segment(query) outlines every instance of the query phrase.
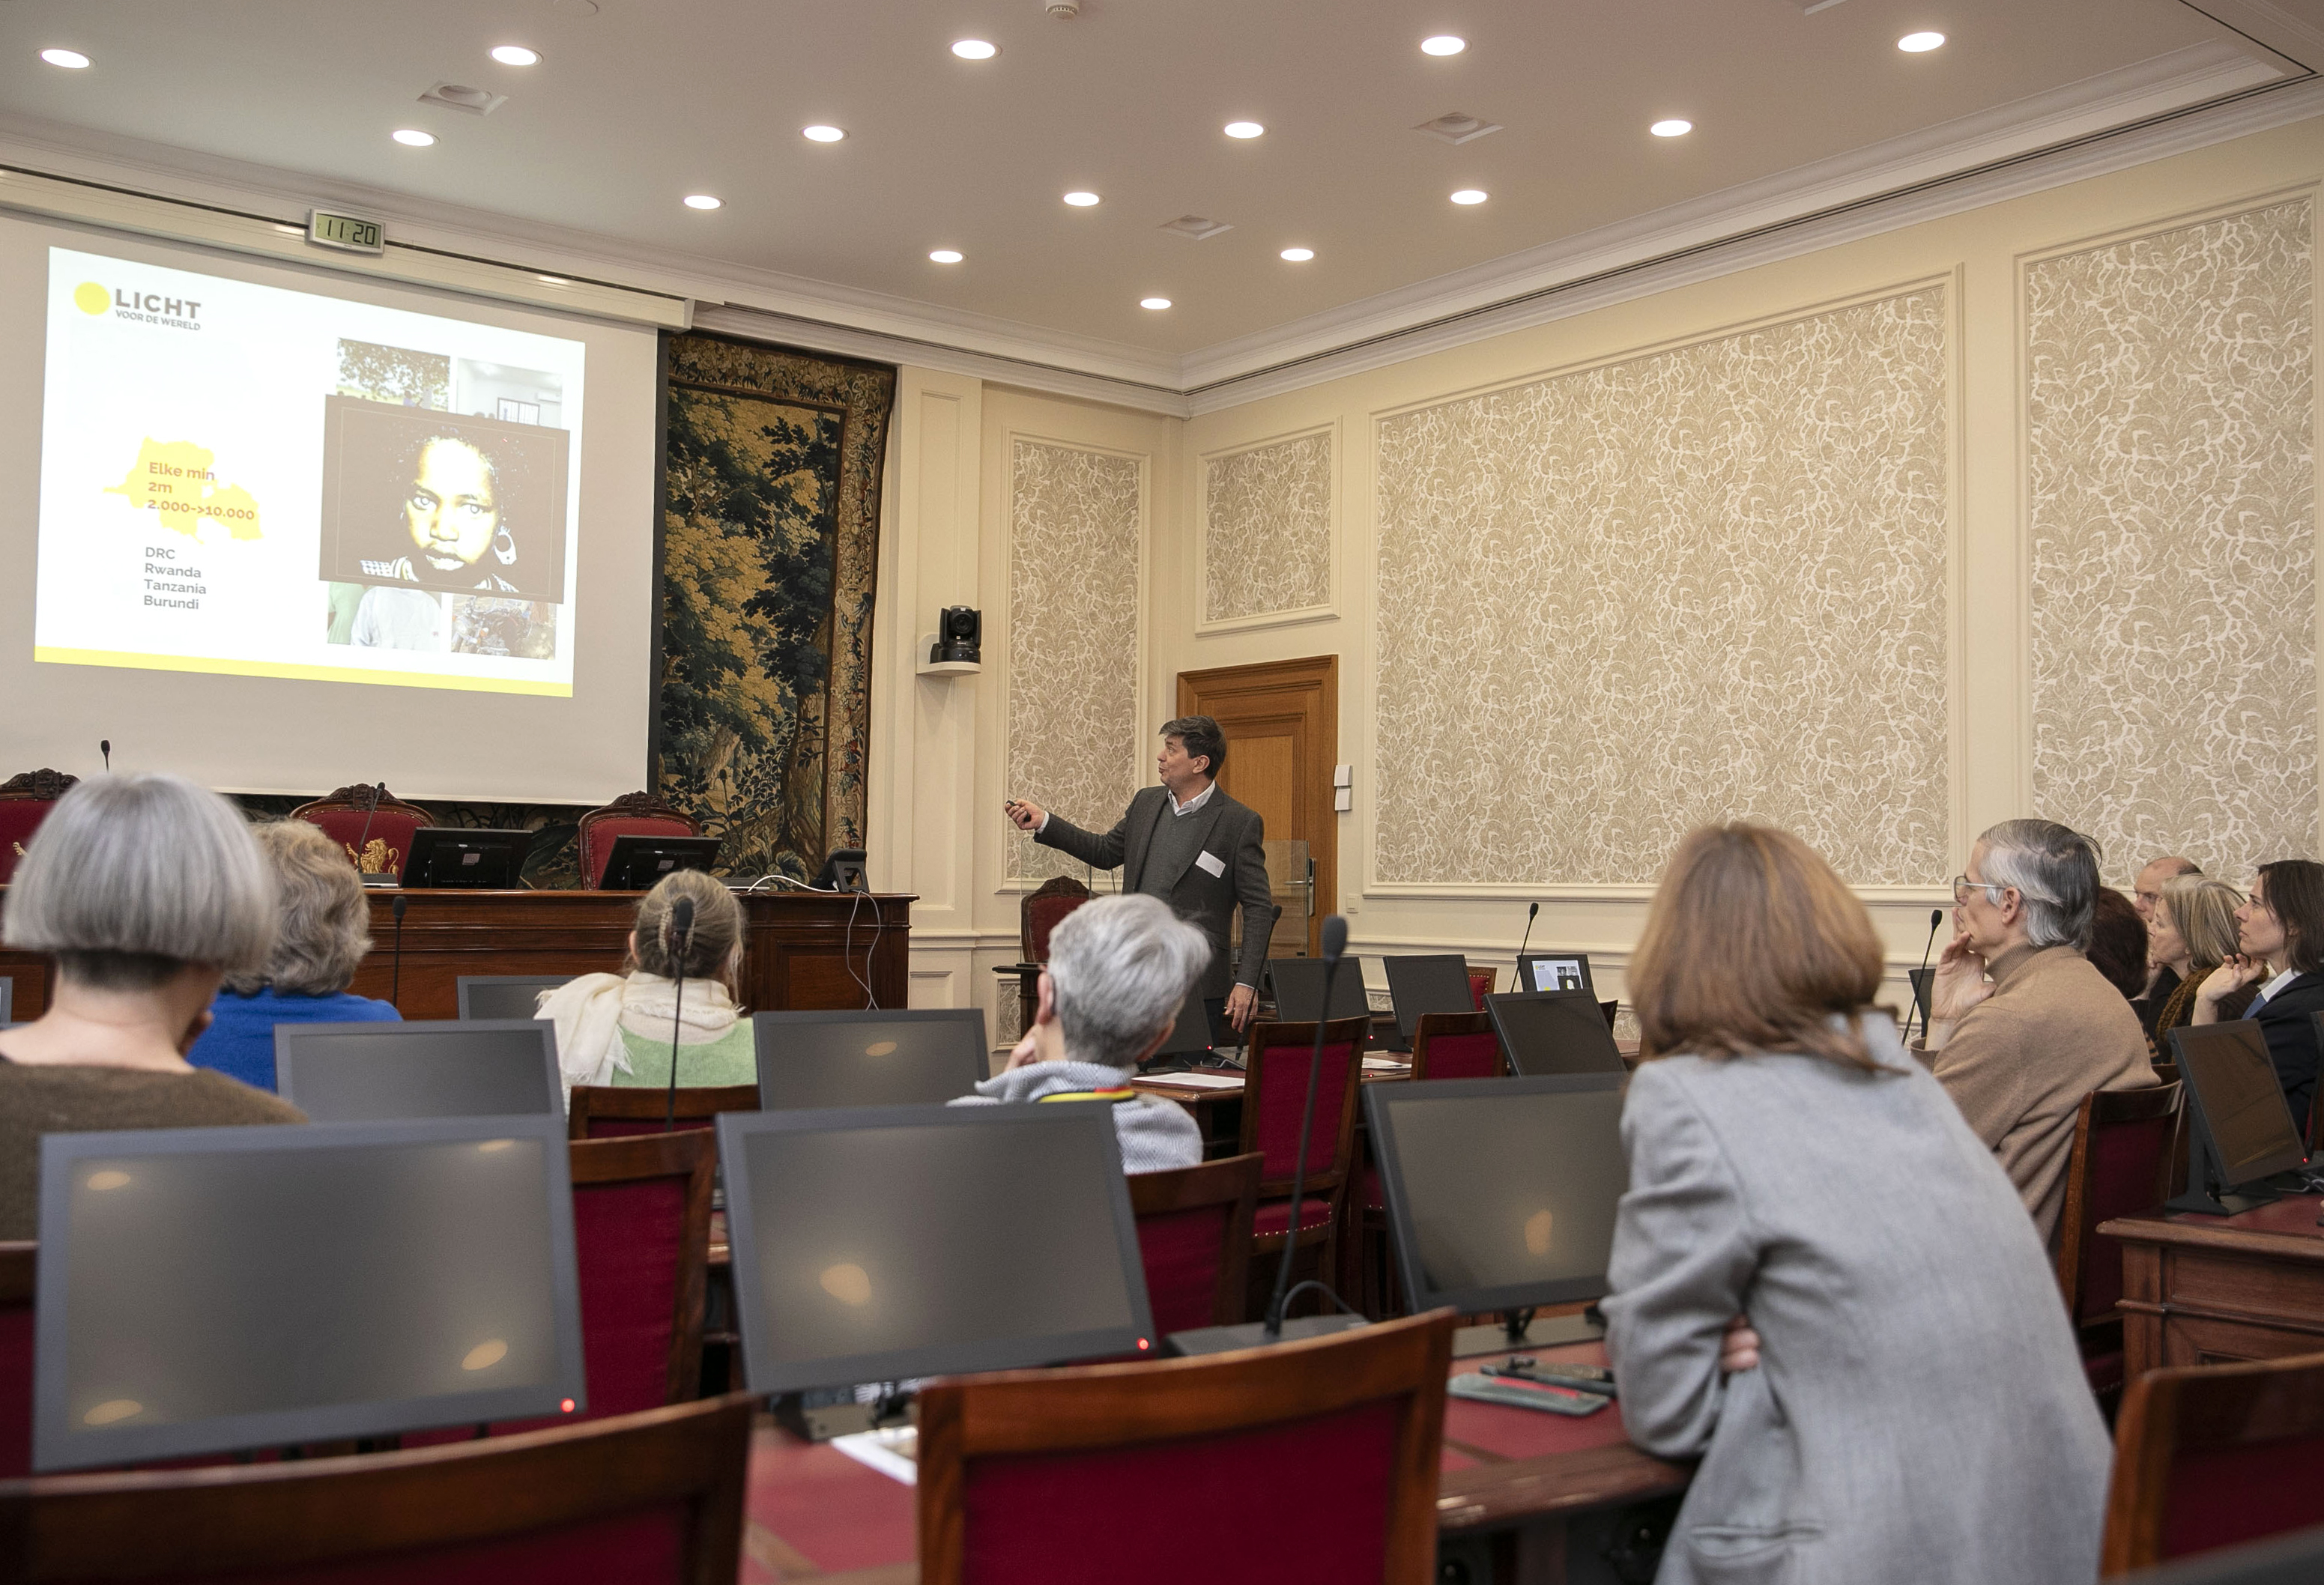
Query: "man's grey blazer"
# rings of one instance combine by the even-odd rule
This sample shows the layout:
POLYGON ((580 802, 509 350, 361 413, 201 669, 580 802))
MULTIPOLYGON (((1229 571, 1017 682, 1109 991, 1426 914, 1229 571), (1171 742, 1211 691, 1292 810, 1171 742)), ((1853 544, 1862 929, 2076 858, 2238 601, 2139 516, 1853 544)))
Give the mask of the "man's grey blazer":
POLYGON ((1036 840, 1100 869, 1121 868, 1123 892, 1148 891, 1164 898, 1178 916, 1200 927, 1212 943, 1213 958, 1196 989, 1205 998, 1225 997, 1235 982, 1259 987, 1267 957, 1273 906, 1264 858, 1262 816, 1215 787, 1203 807, 1185 816, 1174 816, 1168 789, 1156 785, 1138 791, 1117 825, 1102 835, 1079 828, 1053 811, 1036 840), (1198 843, 1182 873, 1147 884, 1147 854, 1159 821, 1181 819, 1195 823, 1198 843), (1240 963, 1230 963, 1231 921, 1237 906, 1244 912, 1240 963), (1214 875, 1198 861, 1205 853, 1220 862, 1221 872, 1214 875))

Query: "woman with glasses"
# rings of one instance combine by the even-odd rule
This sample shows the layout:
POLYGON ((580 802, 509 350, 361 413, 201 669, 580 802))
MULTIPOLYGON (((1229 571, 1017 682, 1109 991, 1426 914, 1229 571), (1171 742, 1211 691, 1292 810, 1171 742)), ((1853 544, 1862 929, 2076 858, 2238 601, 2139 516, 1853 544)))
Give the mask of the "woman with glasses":
POLYGON ((2144 1029, 2129 1003, 2085 957, 2099 883, 2097 854, 2088 838, 2053 822, 2031 819, 2005 822, 1983 833, 1972 851, 1967 872, 1954 880, 1956 935, 1943 952, 1934 983, 1926 1046, 1935 1073, 1971 1128, 2007 1171, 2043 1239, 2054 1245, 2076 1120, 2082 1099, 2093 1091, 2144 1087, 2155 1083, 2144 1029))
POLYGON ((2246 986, 2259 984, 2256 998, 2243 1016, 2259 1022, 2292 1117, 2304 1137, 2311 1135, 2311 1113, 2319 1071, 2319 1044, 2312 1015, 2324 1011, 2324 864, 2293 858, 2259 866, 2249 899, 2236 913, 2240 951, 2208 977, 2197 995, 2192 1022, 2206 1025, 2233 1015, 2222 1010, 2223 998, 2246 986))

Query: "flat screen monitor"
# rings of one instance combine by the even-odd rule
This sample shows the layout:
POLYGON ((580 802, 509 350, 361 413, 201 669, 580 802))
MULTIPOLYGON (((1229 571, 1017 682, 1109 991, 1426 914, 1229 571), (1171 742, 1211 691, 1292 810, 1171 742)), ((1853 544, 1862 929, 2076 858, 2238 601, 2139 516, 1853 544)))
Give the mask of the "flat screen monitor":
POLYGON ((1325 963, 1319 958, 1268 959, 1267 968, 1279 1021, 1299 1023, 1370 1016, 1368 992, 1358 959, 1343 957, 1332 981, 1329 1014, 1324 1013, 1325 963))
POLYGON ((1094 1103, 1052 1106, 918 1107, 721 1114, 716 1126, 727 1200, 734 1298, 750 1391, 779 1393, 1151 1352, 1154 1340, 1139 1245, 1110 1108, 1094 1103))
POLYGON ((1367 1085, 1364 1095, 1399 1269, 1415 1313, 1443 1304, 1463 1313, 1516 1310, 1603 1296, 1617 1207, 1628 1182, 1618 1128, 1625 1081, 1618 1074, 1367 1085))
POLYGON ((1576 989, 1595 993, 1587 954, 1551 949, 1535 949, 1523 954, 1518 961, 1517 989, 1521 991, 1542 991, 1576 989))
POLYGON ((2303 1164, 2303 1146, 2258 1024, 2247 1018, 2176 1028, 2168 1033, 2183 1083, 2189 1126, 2188 1176, 2181 1194, 2167 1203, 2170 1209, 2226 1214, 2267 1203, 2276 1195, 2258 1186, 2264 1179, 2303 1164))
POLYGON ((1204 1000, 1197 991, 1190 991, 1180 1006, 1171 1031, 1153 1055, 1156 1059, 1166 1057, 1198 1057, 1207 1053, 1212 1047, 1211 1031, 1204 1000))
POLYGON ((318 1127, 252 1127, 47 1135, 42 1140, 33 1432, 34 1469, 58 1470, 580 1412, 586 1409, 567 1144, 562 1119, 506 1117, 318 1127))
POLYGON ((513 889, 519 887, 521 869, 531 844, 531 833, 519 830, 493 830, 454 827, 420 827, 413 833, 410 849, 401 873, 401 885, 412 889, 513 889))
POLYGON ((1465 958, 1458 954, 1388 956, 1383 960, 1398 1031, 1408 1047, 1421 1017, 1431 1013, 1468 1013, 1476 1010, 1465 958))
POLYGON ((13 996, 14 976, 0 975, 0 1025, 5 1025, 13 1021, 13 996))
POLYGON ((532 1019, 538 1015, 540 994, 568 982, 575 976, 460 975, 456 981, 456 1001, 459 1019, 532 1019))
POLYGON ((968 1093, 989 1074, 990 1062, 982 1009, 896 1010, 821 1010, 760 1012, 752 1018, 761 1103, 765 1110, 939 1103, 968 1093))
POLYGON ((275 1025, 276 1091, 316 1122, 347 1123, 412 1119, 527 1114, 563 1116, 563 1094, 553 1023, 529 1018, 275 1025))
POLYGON ((1531 1076, 1580 1074, 1624 1074, 1627 1070, 1600 1002, 1587 990, 1495 994, 1484 999, 1494 1027, 1517 1074, 1531 1076))
POLYGON ((722 846, 720 838, 630 833, 614 838, 598 889, 607 890, 648 890, 663 877, 678 871, 711 869, 722 846))

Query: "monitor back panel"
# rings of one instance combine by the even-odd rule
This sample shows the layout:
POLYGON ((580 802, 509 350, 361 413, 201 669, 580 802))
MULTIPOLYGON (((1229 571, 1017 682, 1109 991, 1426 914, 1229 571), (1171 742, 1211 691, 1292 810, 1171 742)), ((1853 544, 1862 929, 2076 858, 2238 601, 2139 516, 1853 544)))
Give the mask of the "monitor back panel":
POLYGON ((35 1398, 36 1468, 57 1470, 586 1410, 567 1146, 562 1120, 540 1117, 328 1127, 205 1129, 50 1136, 43 1143, 35 1398))
POLYGON ((2228 1185, 2248 1183, 2297 1165, 2304 1154, 2301 1134, 2283 1094, 2261 1028, 2251 1019, 2237 1019, 2172 1030, 2170 1037, 2183 1079, 2194 1092, 2203 1124, 2207 1126, 2218 1152, 2218 1163, 2228 1185))
MULTIPOLYGON (((1324 1019, 1323 1002, 1326 963, 1317 958, 1268 959, 1268 972, 1274 992, 1277 1021, 1303 1023, 1324 1019)), ((1351 956, 1342 958, 1332 982, 1329 1020, 1371 1015, 1360 962, 1351 956)))
POLYGON ((751 1391, 775 1392, 1151 1351, 1153 1343, 1139 1246, 1109 1108, 1072 1105, 725 1114, 717 1122, 733 1253, 734 1293, 751 1391))
POLYGON ((1468 1013, 1475 1010, 1465 958, 1458 954, 1389 956, 1383 960, 1398 1030, 1408 1045, 1422 1015, 1443 1013, 1468 1013))
POLYGON ((539 994, 567 983, 574 976, 497 976, 459 975, 456 981, 458 1016, 461 1020, 498 1019, 530 1019, 537 1017, 539 994))
POLYGON ((1595 993, 1587 954, 1555 950, 1541 949, 1529 951, 1520 957, 1517 989, 1521 991, 1538 991, 1576 990, 1595 993))
POLYGON ((715 864, 722 843, 720 838, 636 834, 626 834, 613 840, 601 889, 649 889, 665 875, 683 870, 708 870, 715 864))
POLYGON ((1628 1185, 1628 1170, 1618 1135, 1623 1081, 1611 1074, 1445 1082, 1371 1087, 1366 1091, 1399 1261, 1417 1311, 1443 1304, 1474 1312, 1566 1302, 1602 1295, 1618 1201, 1628 1185))
POLYGON ((982 1009, 951 1009, 885 1011, 784 1011, 758 1013, 753 1020, 761 1110, 769 1111, 827 1108, 933 1104, 967 1094, 989 1074, 990 1058, 982 1009))
POLYGON ((1517 1074, 1525 1076, 1601 1073, 1620 1074, 1628 1071, 1597 999, 1587 991, 1494 994, 1486 998, 1488 1013, 1517 1074))
POLYGON ((282 1024, 275 1027, 277 1090, 317 1122, 360 1122, 394 1120, 528 1114, 562 1115, 564 1102, 552 1023, 527 1018, 396 1023, 282 1024))
POLYGON ((1204 998, 1191 991, 1182 1003, 1171 1031, 1153 1055, 1189 1057, 1200 1055, 1211 1049, 1211 1032, 1204 998))

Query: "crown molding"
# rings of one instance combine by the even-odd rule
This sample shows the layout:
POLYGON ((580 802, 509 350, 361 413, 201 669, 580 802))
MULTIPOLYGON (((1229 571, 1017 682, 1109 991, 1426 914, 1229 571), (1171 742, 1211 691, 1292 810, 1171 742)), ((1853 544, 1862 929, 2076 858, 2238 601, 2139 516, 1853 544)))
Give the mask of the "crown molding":
MULTIPOLYGON (((2223 42, 2180 51, 1988 111, 1180 356, 893 297, 272 168, 0 113, 0 165, 270 224, 301 224, 309 206, 345 207, 384 220, 395 244, 476 264, 553 274, 590 285, 689 300, 702 329, 921 367, 1176 418, 1209 412, 2323 115, 2324 78, 2291 78, 2243 46, 2223 42)), ((186 238, 201 243, 215 221, 188 222, 186 238)))

